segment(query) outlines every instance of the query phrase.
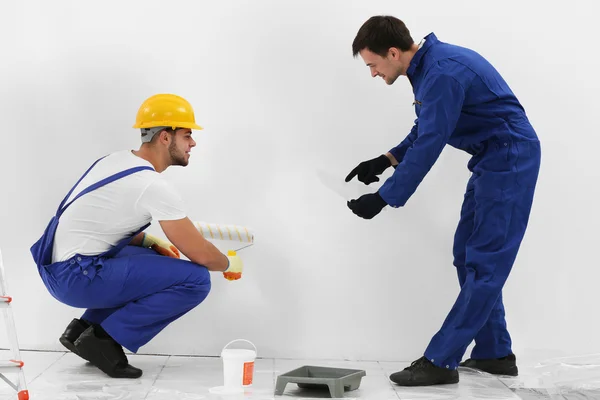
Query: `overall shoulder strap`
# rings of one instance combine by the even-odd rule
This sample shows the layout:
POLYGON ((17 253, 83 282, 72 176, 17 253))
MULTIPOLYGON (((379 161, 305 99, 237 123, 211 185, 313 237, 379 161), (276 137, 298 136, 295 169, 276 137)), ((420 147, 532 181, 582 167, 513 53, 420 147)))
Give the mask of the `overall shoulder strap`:
POLYGON ((138 166, 120 172, 110 176, 106 178, 91 185, 82 191, 71 201, 66 205, 60 209, 57 214, 59 216, 76 200, 82 196, 107 184, 142 170, 155 170, 148 166, 138 166))
POLYGON ((75 184, 67 194, 60 204, 57 210, 57 215, 63 207, 63 206, 74 190, 81 181, 91 170, 99 161, 106 157, 107 156, 104 156, 94 162, 75 184))

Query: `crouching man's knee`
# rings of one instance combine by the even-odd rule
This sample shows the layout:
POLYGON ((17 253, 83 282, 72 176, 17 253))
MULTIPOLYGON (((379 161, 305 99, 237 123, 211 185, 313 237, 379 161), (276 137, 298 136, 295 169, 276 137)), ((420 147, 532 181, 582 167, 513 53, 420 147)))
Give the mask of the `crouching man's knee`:
POLYGON ((209 271, 202 268, 202 272, 190 283, 193 285, 193 294, 192 295, 198 305, 205 300, 211 290, 211 279, 209 271))

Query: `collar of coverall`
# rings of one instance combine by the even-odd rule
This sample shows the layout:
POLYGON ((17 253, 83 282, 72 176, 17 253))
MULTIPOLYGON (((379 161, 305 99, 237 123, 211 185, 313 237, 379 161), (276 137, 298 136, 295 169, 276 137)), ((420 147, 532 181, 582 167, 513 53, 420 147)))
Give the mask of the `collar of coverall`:
POLYGON ((433 32, 425 37, 421 42, 418 50, 413 57, 410 63, 409 67, 407 71, 407 76, 411 77, 421 62, 422 58, 432 45, 439 42, 437 38, 433 32))

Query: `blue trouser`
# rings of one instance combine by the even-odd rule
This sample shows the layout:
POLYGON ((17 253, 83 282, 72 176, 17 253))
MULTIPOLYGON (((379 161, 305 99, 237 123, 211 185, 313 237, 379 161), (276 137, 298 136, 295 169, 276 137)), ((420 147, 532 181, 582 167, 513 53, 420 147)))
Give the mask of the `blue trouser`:
POLYGON ((113 257, 105 258, 77 256, 67 261, 55 263, 40 269, 40 274, 49 291, 57 300, 74 307, 87 309, 82 318, 91 323, 98 324, 120 344, 134 353, 155 336, 170 323, 185 314, 203 301, 207 296, 211 287, 209 271, 204 267, 189 261, 162 256, 150 249, 134 246, 126 246, 113 257))
POLYGON ((440 329, 434 336, 425 352, 425 356, 436 365, 445 368, 456 369, 470 343, 475 340, 476 344, 471 357, 477 359, 503 357, 511 353, 511 339, 506 327, 505 315, 501 292, 511 270, 527 227, 540 165, 540 145, 538 141, 512 141, 504 140, 490 141, 485 149, 471 160, 469 167, 473 174, 468 183, 454 242, 454 260, 461 288, 457 299, 440 329))

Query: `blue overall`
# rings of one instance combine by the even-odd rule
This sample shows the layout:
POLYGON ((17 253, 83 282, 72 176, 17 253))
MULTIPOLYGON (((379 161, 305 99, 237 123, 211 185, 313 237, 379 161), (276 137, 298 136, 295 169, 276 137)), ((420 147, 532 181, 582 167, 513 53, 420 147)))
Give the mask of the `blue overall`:
POLYGON ((431 168, 447 144, 473 155, 468 164, 470 175, 454 239, 453 254, 461 289, 457 299, 440 329, 434 336, 425 352, 425 356, 438 367, 456 369, 470 342, 475 341, 472 359, 501 358, 511 353, 511 338, 507 330, 501 292, 515 260, 527 226, 540 166, 541 152, 539 140, 518 100, 501 76, 483 57, 471 50, 441 42, 431 32, 414 56, 407 71, 407 75, 413 87, 417 119, 409 135, 396 147, 390 150, 399 162, 392 176, 384 182, 379 192, 383 199, 393 207, 403 206, 431 168))
POLYGON ((118 244, 105 253, 89 256, 77 254, 65 261, 52 263, 52 253, 54 237, 61 216, 68 207, 81 196, 116 180, 151 167, 137 167, 120 172, 95 183, 79 193, 72 201, 64 205, 75 188, 96 164, 98 159, 76 183, 61 203, 42 236, 30 249, 43 282, 52 296, 61 302, 74 307, 87 309, 81 318, 90 323, 100 325, 115 341, 134 353, 170 323, 201 303, 210 291, 210 275, 206 268, 192 262, 160 255, 151 249, 128 245, 132 238, 147 228, 150 224, 143 226, 131 236, 123 238, 118 244))

